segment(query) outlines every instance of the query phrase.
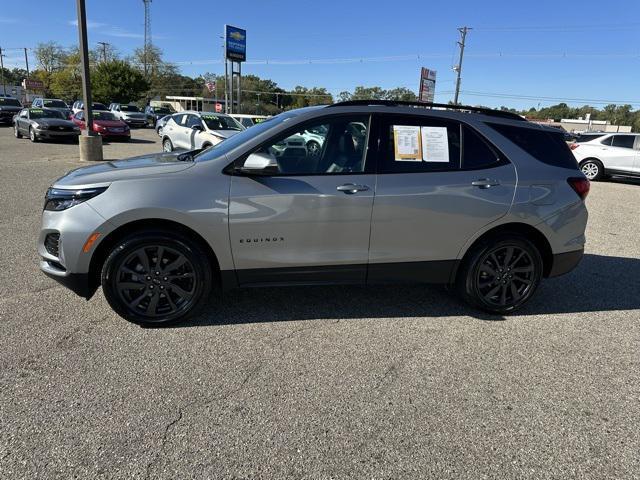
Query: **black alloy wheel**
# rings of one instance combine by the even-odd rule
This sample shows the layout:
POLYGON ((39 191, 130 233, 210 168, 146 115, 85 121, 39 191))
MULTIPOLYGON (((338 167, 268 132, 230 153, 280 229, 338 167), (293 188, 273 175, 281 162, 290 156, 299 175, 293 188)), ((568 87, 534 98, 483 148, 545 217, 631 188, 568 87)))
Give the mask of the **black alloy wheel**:
POLYGON ((542 277, 543 264, 540 253, 533 243, 523 237, 517 236, 510 237, 506 236, 485 242, 473 251, 462 269, 459 281, 459 289, 463 297, 470 303, 488 312, 504 314, 515 311, 529 300, 537 288, 542 277))
POLYGON ((194 314, 203 304, 211 289, 211 270, 208 266, 207 256, 197 244, 189 239, 180 235, 165 233, 146 233, 131 237, 117 244, 105 262, 102 274, 102 283, 106 298, 115 311, 129 321, 144 325, 164 325, 185 319, 194 314))

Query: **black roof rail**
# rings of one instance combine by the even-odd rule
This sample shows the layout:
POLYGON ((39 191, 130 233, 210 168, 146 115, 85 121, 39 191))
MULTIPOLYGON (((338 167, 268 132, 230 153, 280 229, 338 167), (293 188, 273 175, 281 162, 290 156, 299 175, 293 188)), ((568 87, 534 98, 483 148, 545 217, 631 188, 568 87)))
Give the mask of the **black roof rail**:
POLYGON ((403 106, 429 108, 430 109, 439 108, 479 113, 491 116, 501 117, 515 120, 526 121, 526 119, 519 115, 510 111, 498 110, 488 108, 463 105, 446 104, 411 101, 381 100, 352 100, 334 103, 327 107, 352 106, 403 106))

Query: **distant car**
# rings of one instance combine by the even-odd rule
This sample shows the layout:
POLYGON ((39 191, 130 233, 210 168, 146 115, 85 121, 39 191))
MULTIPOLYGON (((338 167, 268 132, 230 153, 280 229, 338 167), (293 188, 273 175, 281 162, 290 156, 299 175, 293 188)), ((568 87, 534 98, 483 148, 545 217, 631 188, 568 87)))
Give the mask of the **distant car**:
POLYGON ((171 117, 171 115, 168 115, 161 118, 156 122, 155 127, 156 132, 161 138, 163 135, 163 129, 167 122, 171 117))
POLYGON ((135 105, 129 104, 111 103, 109 109, 114 115, 118 119, 123 121, 132 127, 143 127, 147 125, 147 119, 145 114, 141 112, 139 108, 135 105))
MULTIPOLYGON (((74 115, 80 111, 83 111, 84 107, 84 103, 82 100, 79 100, 75 101, 72 107, 72 115, 74 115)), ((92 108, 93 110, 102 111, 109 111, 109 109, 104 104, 97 102, 93 102, 92 104, 92 108)))
POLYGON ((60 99, 52 99, 37 97, 32 102, 32 108, 45 108, 60 111, 67 120, 72 116, 72 111, 64 101, 60 99))
POLYGON ((4 96, 0 96, 0 124, 11 124, 15 115, 20 111, 23 107, 19 100, 15 98, 2 95, 4 96))
POLYGON ((170 152, 177 148, 191 150, 205 148, 215 145, 246 129, 229 115, 222 114, 191 111, 187 111, 171 115, 162 130, 162 144, 164 152, 170 152))
POLYGON ((158 120, 166 116, 176 113, 173 109, 166 107, 161 106, 159 107, 147 105, 144 110, 148 124, 152 127, 156 127, 158 120))
POLYGON ((578 143, 583 143, 600 138, 607 134, 604 133, 606 132, 590 132, 586 133, 582 133, 578 134, 575 141, 578 143))
MULTIPOLYGON (((106 138, 112 138, 121 139, 127 141, 130 139, 130 127, 124 122, 116 118, 111 112, 97 110, 93 110, 93 131, 106 138)), ((80 111, 72 117, 72 122, 82 129, 86 128, 84 116, 84 112, 80 111)))
POLYGON ((265 120, 270 117, 260 115, 238 114, 230 114, 230 116, 237 120, 241 124, 246 128, 253 126, 265 120))
POLYGON ((43 108, 24 108, 16 116, 14 122, 14 134, 16 138, 22 138, 24 134, 29 137, 33 143, 41 139, 55 140, 58 139, 76 139, 80 133, 80 128, 71 121, 67 119, 61 111, 53 109, 43 108))
POLYGON ((589 180, 600 180, 615 175, 640 177, 640 134, 602 133, 587 141, 578 141, 570 146, 582 172, 589 180))

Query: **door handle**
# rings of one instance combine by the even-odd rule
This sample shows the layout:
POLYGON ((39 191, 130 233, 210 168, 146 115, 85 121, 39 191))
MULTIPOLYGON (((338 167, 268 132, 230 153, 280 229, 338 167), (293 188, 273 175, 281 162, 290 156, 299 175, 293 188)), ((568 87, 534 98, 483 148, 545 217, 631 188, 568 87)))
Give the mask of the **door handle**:
POLYGON ((472 186, 478 187, 482 189, 487 189, 493 186, 497 186, 501 183, 497 180, 485 178, 486 179, 479 179, 475 181, 472 182, 472 186))
POLYGON ((337 187, 337 190, 343 192, 347 194, 354 194, 360 191, 366 191, 370 188, 366 185, 358 185, 350 183, 346 184, 344 184, 337 187))

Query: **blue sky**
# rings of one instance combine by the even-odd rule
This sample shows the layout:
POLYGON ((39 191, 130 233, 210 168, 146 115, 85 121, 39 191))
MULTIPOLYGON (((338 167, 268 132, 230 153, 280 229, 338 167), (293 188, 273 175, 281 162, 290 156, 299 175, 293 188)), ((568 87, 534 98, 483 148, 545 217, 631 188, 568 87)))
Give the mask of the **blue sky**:
MULTIPOLYGON (((627 102, 640 109, 640 1, 634 0, 606 2, 590 0, 482 1, 404 0, 400 2, 352 1, 198 1, 153 0, 151 5, 153 42, 164 51, 165 59, 179 63, 183 74, 195 76, 204 72, 222 73, 220 37, 225 22, 246 29, 248 61, 242 71, 270 78, 288 90, 296 85, 327 87, 332 93, 353 89, 357 85, 402 86, 417 90, 421 65, 437 70, 436 102, 452 99, 455 75, 451 68, 457 58, 457 26, 470 25, 464 64, 461 99, 462 103, 522 107, 554 104, 565 98, 575 106, 598 101, 627 102)), ((0 48, 33 47, 39 42, 55 41, 67 47, 77 43, 76 13, 74 0, 31 0, 27 2, 3 2, 0 11, 0 48)), ((143 43, 143 0, 86 0, 90 43, 111 42, 124 56, 143 43)), ((5 50, 7 66, 23 66, 23 53, 18 50, 5 50)))

